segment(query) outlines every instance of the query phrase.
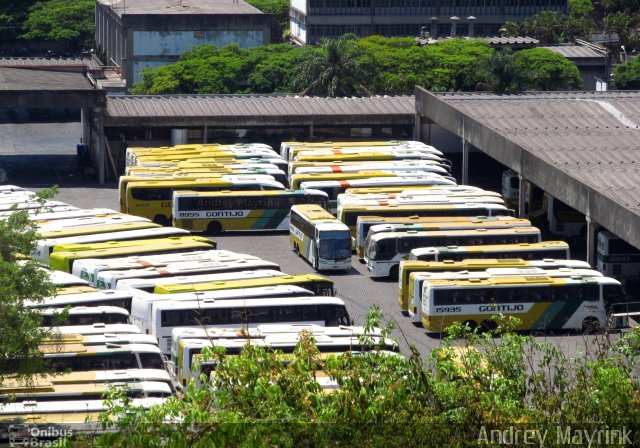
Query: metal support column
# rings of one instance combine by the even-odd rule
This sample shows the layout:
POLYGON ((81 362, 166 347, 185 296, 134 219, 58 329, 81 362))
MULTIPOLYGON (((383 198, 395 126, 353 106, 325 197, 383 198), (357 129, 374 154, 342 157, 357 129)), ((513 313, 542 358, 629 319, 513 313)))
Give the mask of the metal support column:
POLYGON ((416 141, 420 141, 421 135, 421 119, 420 114, 416 111, 414 123, 413 136, 413 140, 416 141))
POLYGON ((526 218, 526 193, 528 189, 528 180, 519 173, 518 175, 519 181, 519 185, 518 208, 518 214, 519 218, 526 218))
POLYGON ((203 127, 203 144, 207 144, 208 142, 208 126, 205 124, 203 127))
POLYGON ((309 141, 311 141, 313 140, 314 128, 313 124, 312 122, 309 126, 309 141))
POLYGON ((461 184, 468 185, 469 180, 468 173, 468 159, 469 149, 470 143, 463 139, 462 142, 463 146, 462 147, 462 165, 461 184))
POLYGON ((586 255, 587 261, 591 266, 595 266, 595 231, 597 224, 587 215, 585 218, 587 223, 586 234, 586 255))

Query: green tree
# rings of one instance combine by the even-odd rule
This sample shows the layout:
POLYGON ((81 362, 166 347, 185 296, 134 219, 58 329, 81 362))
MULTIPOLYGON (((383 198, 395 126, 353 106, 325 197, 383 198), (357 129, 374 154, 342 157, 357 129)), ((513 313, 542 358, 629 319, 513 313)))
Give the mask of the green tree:
POLYGON ((568 15, 565 20, 564 25, 564 36, 566 40, 571 41, 578 39, 589 40, 594 30, 595 26, 594 16, 595 8, 591 0, 569 0, 569 6, 568 15))
POLYGON ((265 13, 273 14, 275 25, 278 31, 277 35, 281 36, 286 28, 288 28, 289 22, 289 0, 248 0, 247 3, 248 3, 261 11, 265 13))
POLYGON ((638 41, 639 37, 636 30, 640 24, 640 14, 630 15, 620 12, 616 12, 607 16, 604 23, 606 33, 611 34, 616 33, 619 38, 619 45, 624 46, 626 51, 630 52, 634 49, 638 49, 638 41))
POLYGON ((38 2, 30 8, 28 17, 24 24, 24 32, 21 37, 25 39, 42 39, 54 41, 71 41, 75 47, 87 46, 93 41, 94 31, 94 20, 95 2, 91 0, 76 0, 71 2, 64 0, 50 0, 45 2, 38 2))
POLYGON ((294 88, 301 91, 301 95, 313 94, 333 97, 340 96, 350 96, 364 93, 369 94, 368 89, 364 86, 365 80, 365 74, 359 61, 359 49, 354 38, 348 34, 337 39, 322 40, 318 48, 308 48, 300 56, 298 63, 298 73, 294 81, 294 88))
POLYGON ((562 13, 554 11, 542 11, 523 23, 521 30, 527 35, 539 39, 542 44, 556 44, 562 41, 562 37, 564 16, 562 13))
POLYGON ((630 62, 623 63, 617 66, 614 73, 614 84, 616 89, 625 90, 635 90, 640 89, 640 59, 636 59, 630 62))
POLYGON ((563 90, 572 90, 581 88, 583 84, 581 76, 576 64, 557 53, 545 48, 535 48, 516 52, 514 56, 514 62, 515 70, 519 77, 519 83, 521 88, 525 90, 540 90, 544 91, 563 90))
MULTIPOLYGON (((55 286, 51 283, 48 273, 40 267, 39 263, 23 257, 34 249, 38 238, 37 229, 25 210, 13 212, 8 218, 0 220, 0 294, 1 298, 0 307, 0 384, 3 376, 9 371, 13 375, 28 378, 35 373, 45 370, 39 349, 39 345, 48 332, 40 327, 42 319, 40 314, 25 305, 26 300, 39 301, 55 294, 55 286)), ((55 192, 55 188, 39 194, 40 198, 51 197, 55 192)))
POLYGON ((520 77, 516 69, 514 58, 514 53, 509 49, 505 49, 500 51, 497 51, 487 58, 480 59, 480 69, 484 68, 487 72, 485 82, 491 86, 491 90, 500 93, 508 93, 521 90, 520 77))

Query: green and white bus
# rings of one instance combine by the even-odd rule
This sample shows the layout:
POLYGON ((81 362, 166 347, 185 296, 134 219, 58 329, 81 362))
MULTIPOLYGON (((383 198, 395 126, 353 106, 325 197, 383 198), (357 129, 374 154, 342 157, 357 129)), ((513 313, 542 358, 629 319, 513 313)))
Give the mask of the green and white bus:
POLYGON ((205 232, 209 234, 216 234, 225 231, 268 230, 288 230, 291 213, 291 207, 298 204, 316 204, 322 207, 328 207, 328 197, 324 191, 310 190, 278 190, 262 191, 258 190, 236 191, 174 191, 173 196, 173 222, 174 226, 196 232, 205 232))
POLYGON ((297 253, 311 263, 315 270, 346 270, 351 268, 351 237, 348 227, 320 206, 314 205, 296 205, 291 208, 290 244, 297 253))

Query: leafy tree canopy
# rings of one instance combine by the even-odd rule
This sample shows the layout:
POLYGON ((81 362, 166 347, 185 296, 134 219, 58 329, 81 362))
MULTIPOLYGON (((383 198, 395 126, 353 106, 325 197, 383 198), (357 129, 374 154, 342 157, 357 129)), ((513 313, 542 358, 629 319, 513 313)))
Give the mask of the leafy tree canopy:
POLYGON ((615 88, 622 90, 635 90, 640 89, 640 59, 637 58, 631 62, 623 63, 617 67, 614 73, 614 80, 615 88))
POLYGON ((561 55, 545 48, 536 48, 519 51, 514 54, 514 64, 516 72, 522 77, 521 82, 521 87, 525 90, 541 90, 545 91, 562 90, 572 90, 582 88, 583 82, 579 70, 575 64, 561 55))
POLYGON ((94 32, 94 18, 95 4, 94 0, 76 0, 72 1, 60 0, 51 0, 44 2, 38 2, 30 8, 28 17, 24 24, 24 32, 21 37, 25 39, 42 39, 55 41, 72 40, 80 44, 92 41, 94 32))
MULTIPOLYGON (((33 374, 45 370, 38 347, 42 340, 48 333, 40 327, 42 319, 40 314, 25 306, 27 300, 38 301, 55 294, 55 286, 51 283, 48 273, 42 269, 38 263, 29 259, 25 259, 24 254, 30 254, 39 238, 35 224, 30 220, 26 211, 16 211, 5 219, 0 219, 0 298, 0 369, 0 384, 4 375, 8 372, 21 377, 29 377, 33 374)), ((55 192, 55 188, 41 193, 40 198, 51 197, 55 192)))

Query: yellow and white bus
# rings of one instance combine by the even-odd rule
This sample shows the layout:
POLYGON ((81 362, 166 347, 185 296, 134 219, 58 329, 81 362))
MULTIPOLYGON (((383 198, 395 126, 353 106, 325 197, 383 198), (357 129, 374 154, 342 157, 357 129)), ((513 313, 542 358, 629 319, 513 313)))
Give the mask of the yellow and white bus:
POLYGON ((603 277, 601 273, 592 269, 573 269, 569 268, 549 269, 548 270, 537 268, 489 268, 484 271, 459 271, 437 272, 414 272, 409 275, 408 292, 407 296, 409 305, 407 311, 412 320, 417 323, 421 322, 422 296, 422 290, 424 281, 437 280, 486 280, 496 277, 517 277, 544 276, 554 278, 603 277))
POLYGON ((193 292, 214 291, 218 291, 230 289, 246 289, 282 285, 293 285, 301 287, 308 290, 317 295, 332 296, 336 295, 336 289, 333 281, 325 277, 313 274, 297 274, 265 278, 232 280, 215 282, 191 284, 171 284, 159 285, 152 291, 156 294, 171 294, 193 292))
POLYGON ((98 227, 98 230, 101 226, 131 223, 145 223, 150 224, 150 220, 138 216, 134 216, 127 214, 118 214, 116 215, 95 216, 45 221, 39 220, 35 223, 39 233, 43 237, 69 236, 90 233, 92 227, 98 227))
POLYGON ((153 147, 130 147, 126 149, 125 158, 127 165, 133 165, 136 156, 147 154, 167 154, 200 150, 206 149, 223 151, 229 149, 243 150, 264 149, 274 149, 270 146, 262 143, 247 143, 225 144, 212 144, 191 144, 171 146, 153 147))
POLYGON ((393 198, 372 198, 360 197, 363 195, 348 195, 342 194, 338 195, 337 206, 344 204, 377 205, 390 205, 395 206, 409 204, 443 204, 466 203, 472 203, 476 202, 483 203, 488 203, 505 204, 503 199, 497 196, 487 195, 488 196, 471 194, 451 193, 444 191, 440 194, 432 194, 430 191, 425 194, 397 195, 393 198))
POLYGON ((169 237, 184 236, 188 236, 189 232, 185 230, 173 227, 162 227, 156 224, 150 223, 139 223, 154 226, 135 230, 129 230, 115 231, 118 228, 125 228, 137 227, 138 223, 126 223, 131 225, 120 227, 123 225, 112 226, 114 231, 76 236, 72 236, 59 238, 49 238, 37 241, 36 246, 31 255, 34 259, 40 260, 48 264, 50 254, 56 245, 79 244, 89 244, 113 241, 121 241, 164 238, 169 237))
POLYGON ((316 156, 333 155, 338 156, 364 153, 391 154, 430 154, 442 158, 444 154, 432 146, 421 144, 423 145, 405 146, 379 146, 375 147, 369 146, 355 147, 309 148, 295 153, 292 160, 307 160, 316 156))
POLYGON ((69 335, 99 335, 110 334, 114 335, 121 334, 140 334, 141 330, 136 325, 130 324, 110 324, 97 323, 89 325, 72 326, 52 327, 49 331, 50 334, 62 337, 69 335))
POLYGON ((537 243, 499 244, 493 245, 455 246, 427 247, 412 249, 408 259, 411 260, 434 261, 441 261, 448 260, 457 261, 475 258, 521 258, 526 260, 555 259, 570 259, 570 249, 568 244, 563 241, 545 241, 537 243))
POLYGON ((242 254, 224 250, 191 250, 184 252, 175 252, 127 256, 104 259, 97 258, 93 259, 84 259, 76 261, 73 266, 72 274, 88 281, 92 286, 96 286, 99 273, 105 270, 118 270, 141 269, 152 267, 161 267, 172 263, 185 262, 210 261, 222 262, 248 260, 260 260, 260 258, 252 255, 242 254))
POLYGON ((234 191, 203 192, 191 191, 173 191, 173 225, 192 231, 210 234, 216 234, 225 231, 267 230, 288 230, 291 214, 291 207, 297 204, 316 204, 322 207, 328 207, 328 198, 326 192, 310 190, 234 191))
POLYGON ((145 325, 151 335, 157 337, 165 355, 170 354, 172 329, 183 327, 251 328, 260 324, 275 323, 293 325, 309 323, 324 326, 335 326, 350 325, 351 321, 344 303, 340 298, 321 296, 312 296, 308 297, 283 297, 248 299, 243 298, 214 301, 156 301, 151 306, 151 318, 145 325))
POLYGON ((516 326, 515 330, 575 330, 590 331, 611 326, 615 328, 626 326, 625 318, 616 318, 613 322, 609 322, 608 311, 612 305, 625 300, 625 294, 619 281, 609 277, 554 278, 543 276, 492 278, 485 280, 430 280, 424 282, 422 296, 422 322, 425 329, 432 332, 442 332, 454 322, 460 322, 472 328, 480 326, 487 329, 496 327, 491 317, 498 313, 519 318, 521 323, 516 326))
POLYGON ((324 209, 317 205, 296 205, 291 208, 290 235, 290 245, 298 254, 304 258, 317 270, 346 270, 351 268, 351 237, 348 227, 324 209))
POLYGON ((592 269, 586 261, 563 259, 541 259, 527 260, 520 258, 477 258, 458 261, 448 260, 436 261, 404 260, 400 262, 398 290, 398 302, 403 312, 407 312, 410 302, 408 297, 411 292, 409 286, 409 279, 411 274, 421 272, 431 273, 458 272, 462 271, 469 272, 485 271, 492 268, 507 268, 552 270, 565 269, 579 270, 592 269))
POLYGON ((107 243, 97 243, 80 248, 79 245, 67 245, 55 246, 53 251, 50 255, 50 259, 49 263, 51 268, 67 272, 72 272, 74 261, 85 258, 114 258, 137 254, 169 253, 174 252, 188 252, 196 250, 215 249, 216 245, 215 242, 202 238, 201 240, 193 239, 197 237, 169 237, 169 238, 142 240, 133 240, 131 241, 146 242, 146 244, 134 244, 130 241, 119 241, 107 243), (70 246, 74 247, 67 252, 63 249, 70 246))
POLYGON ((290 175, 317 173, 339 173, 356 172, 368 170, 387 170, 403 172, 404 171, 424 171, 436 173, 445 176, 450 176, 449 172, 445 166, 441 165, 436 162, 427 160, 401 160, 399 161, 378 161, 349 164, 342 164, 337 162, 330 164, 326 164, 314 163, 307 166, 300 164, 296 165, 295 172, 290 175))
POLYGON ((379 226, 387 226, 391 231, 422 230, 457 230, 473 228, 484 228, 491 229, 521 227, 527 227, 531 226, 531 222, 527 219, 520 219, 507 216, 472 216, 466 217, 460 216, 456 217, 428 216, 389 217, 379 216, 368 216, 358 216, 356 224, 355 249, 358 258, 363 260, 364 256, 365 242, 370 229, 374 226, 378 229, 384 228, 379 226))
POLYGON ((393 199, 397 196, 421 195, 428 194, 463 194, 502 197, 501 193, 468 185, 457 185, 453 186, 428 186, 424 187, 418 186, 388 186, 374 187, 352 188, 345 190, 344 194, 359 196, 366 198, 383 199, 393 199))
POLYGON ((94 217, 116 215, 120 215, 121 213, 115 210, 104 208, 96 208, 84 209, 74 208, 70 210, 59 210, 55 208, 50 211, 43 211, 32 217, 31 218, 36 225, 42 221, 51 221, 61 219, 68 219, 94 217))
POLYGON ((455 185, 455 182, 451 180, 434 173, 426 173, 423 175, 408 177, 401 176, 389 177, 372 177, 360 179, 342 180, 307 181, 300 184, 302 189, 311 189, 324 191, 328 194, 329 200, 329 211, 335 214, 338 207, 337 199, 346 189, 357 186, 396 185, 420 185, 424 187, 436 185, 455 185))
POLYGON ((299 151, 305 151, 323 149, 361 148, 383 148, 387 147, 404 148, 406 149, 415 147, 418 148, 424 148, 428 146, 424 143, 419 141, 388 140, 389 141, 349 141, 327 142, 282 142, 280 148, 280 153, 282 157, 288 160, 293 160, 299 151))
MULTIPOLYGON (((298 189, 303 182, 311 182, 332 180, 339 181, 346 181, 360 179, 398 177, 406 178, 421 177, 427 176, 431 174, 441 176, 441 174, 419 169, 407 171, 396 171, 389 169, 371 170, 373 169, 363 169, 365 170, 354 172, 347 172, 301 173, 292 174, 289 178, 289 184, 291 188, 298 189)), ((445 174, 450 180, 455 183, 456 180, 445 174)))
POLYGON ((286 173, 275 165, 271 164, 268 165, 264 164, 264 167, 259 168, 253 167, 237 167, 233 168, 228 165, 223 165, 218 168, 205 167, 195 168, 185 168, 181 169, 175 166, 163 167, 129 167, 125 177, 134 177, 143 179, 161 178, 184 179, 194 179, 214 177, 218 177, 221 175, 240 175, 269 176, 284 185, 288 183, 288 179, 286 173))
POLYGON ((155 162, 169 160, 188 160, 205 157, 218 158, 235 158, 239 159, 256 157, 267 158, 281 158, 279 154, 270 149, 228 150, 230 149, 220 150, 215 148, 211 149, 202 148, 202 149, 179 151, 175 150, 170 153, 145 153, 136 155, 133 161, 133 165, 144 165, 150 162, 155 162))
POLYGON ((365 258, 366 265, 372 277, 388 277, 397 278, 400 261, 408 258, 412 250, 418 248, 456 245, 461 246, 467 246, 497 244, 536 243, 541 241, 541 234, 539 229, 535 227, 519 227, 515 228, 495 229, 478 228, 459 230, 388 232, 377 233, 366 239, 365 258))
POLYGON ((232 191, 245 190, 284 190, 285 188, 282 184, 272 179, 260 178, 256 179, 244 178, 237 176, 224 176, 219 179, 179 180, 162 180, 129 182, 126 187, 126 192, 120 191, 121 201, 125 198, 121 204, 121 208, 123 212, 146 217, 157 223, 167 225, 171 223, 172 195, 175 190, 213 191, 228 190, 232 191))
POLYGON ((119 281, 126 279, 136 278, 140 279, 145 278, 151 278, 185 276, 194 275, 213 274, 266 269, 269 270, 280 270, 279 264, 260 259, 254 260, 240 260, 235 261, 226 261, 222 262, 212 261, 191 261, 167 264, 166 266, 158 267, 151 267, 140 269, 118 270, 103 270, 98 273, 96 282, 98 289, 116 289, 119 281))
POLYGON ((48 273, 50 281, 57 287, 66 287, 85 286, 89 286, 89 283, 85 280, 79 278, 69 273, 54 270, 52 271, 44 267, 43 266, 43 270, 48 273))
POLYGON ((352 236, 356 237, 356 227, 358 216, 403 217, 419 216, 422 217, 442 217, 446 218, 455 217, 467 217, 484 216, 488 217, 499 216, 514 217, 514 211, 501 204, 488 203, 448 204, 406 204, 390 206, 379 205, 371 206, 365 206, 356 203, 352 204, 346 204, 338 208, 337 213, 337 218, 346 224, 350 229, 352 236))

